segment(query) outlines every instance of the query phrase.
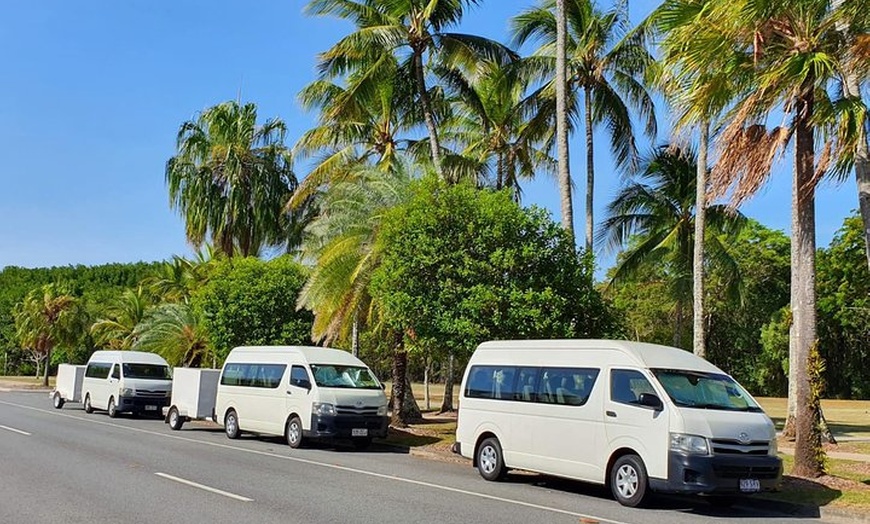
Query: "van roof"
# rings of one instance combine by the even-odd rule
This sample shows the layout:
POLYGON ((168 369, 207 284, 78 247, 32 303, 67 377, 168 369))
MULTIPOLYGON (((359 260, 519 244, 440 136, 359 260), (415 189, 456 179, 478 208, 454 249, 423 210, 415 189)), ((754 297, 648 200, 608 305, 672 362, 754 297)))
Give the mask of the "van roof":
POLYGON ((484 342, 478 346, 478 351, 501 350, 599 350, 606 349, 619 351, 635 361, 638 366, 648 368, 673 369, 682 369, 723 373, 718 367, 686 350, 654 344, 620 340, 586 339, 563 339, 559 340, 509 340, 484 342))
POLYGON ((350 365, 366 365, 347 351, 329 348, 305 346, 241 346, 233 349, 227 359, 237 361, 246 356, 254 356, 262 358, 285 358, 289 355, 296 354, 301 356, 304 361, 311 363, 350 365))
POLYGON ((155 353, 124 350, 126 351, 106 351, 100 350, 93 353, 88 362, 110 362, 133 363, 138 363, 155 364, 168 366, 168 363, 159 355, 155 353))

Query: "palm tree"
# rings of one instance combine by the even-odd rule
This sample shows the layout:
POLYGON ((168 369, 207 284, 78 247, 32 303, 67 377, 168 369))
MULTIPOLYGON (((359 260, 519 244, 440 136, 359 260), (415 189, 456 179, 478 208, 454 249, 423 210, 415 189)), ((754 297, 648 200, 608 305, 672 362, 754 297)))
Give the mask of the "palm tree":
POLYGON ((514 67, 485 62, 472 74, 465 70, 444 68, 437 71, 451 97, 454 108, 451 117, 444 122, 443 141, 457 145, 461 155, 469 160, 480 171, 494 173, 494 180, 488 180, 485 184, 497 189, 510 188, 518 199, 521 193, 519 179, 531 179, 541 170, 551 173, 555 171, 555 162, 543 147, 552 131, 548 121, 535 117, 536 99, 525 97, 526 84, 514 67))
POLYGON ((141 285, 135 290, 129 289, 123 292, 116 302, 107 311, 107 318, 100 318, 89 328, 98 345, 115 350, 130 350, 135 342, 134 332, 138 324, 145 318, 146 312, 151 302, 141 285))
MULTIPOLYGON (((619 6, 608 12, 600 12, 592 0, 563 0, 567 20, 566 53, 567 96, 565 109, 557 108, 552 113, 570 115, 567 126, 572 129, 572 122, 585 120, 587 173, 586 186, 586 248, 591 251, 593 244, 594 165, 593 126, 603 124, 610 134, 611 147, 619 167, 635 167, 637 155, 634 130, 629 108, 636 109, 645 125, 645 131, 651 138, 657 133, 653 102, 642 82, 642 74, 654 61, 639 38, 620 39, 626 31, 625 10, 619 6), (582 116, 579 103, 580 91, 584 100, 582 116)), ((511 23, 515 41, 521 45, 530 41, 538 41, 542 45, 532 56, 523 61, 530 78, 544 80, 547 84, 540 91, 540 96, 551 103, 558 102, 554 98, 559 82, 554 80, 560 69, 557 63, 557 25, 555 16, 556 0, 541 0, 538 5, 514 17, 511 23)), ((561 173, 560 178, 563 206, 563 225, 565 220, 567 190, 561 179, 568 173, 561 173)), ((567 162, 567 155, 558 162, 567 162)))
MULTIPOLYGON (((683 338, 683 316, 692 296, 692 268, 695 229, 697 160, 693 151, 671 146, 661 146, 643 159, 638 170, 630 174, 631 180, 620 191, 608 208, 608 216, 601 226, 599 237, 611 249, 627 247, 612 275, 610 285, 616 284, 645 267, 663 266, 668 277, 668 282, 675 304, 674 346, 681 346, 683 338)), ((704 240, 710 251, 710 263, 720 266, 729 277, 732 292, 736 292, 739 281, 739 271, 722 240, 738 233, 745 220, 742 215, 721 205, 713 205, 706 210, 710 226, 704 240)))
MULTIPOLYGON (((795 154, 792 190, 792 290, 791 303, 793 324, 790 337, 790 403, 795 409, 794 425, 796 432, 795 473, 804 476, 818 476, 823 470, 821 443, 818 428, 820 413, 812 401, 808 367, 812 347, 816 344, 815 247, 815 185, 828 170, 831 160, 849 152, 841 148, 855 138, 853 134, 834 141, 828 139, 817 162, 815 140, 824 136, 828 123, 815 108, 829 104, 828 92, 845 78, 844 59, 849 54, 835 28, 840 15, 831 6, 830 0, 796 0, 780 3, 763 0, 710 0, 704 4, 701 14, 687 21, 699 44, 687 50, 692 60, 707 69, 709 64, 723 64, 726 73, 738 79, 730 96, 733 106, 727 114, 717 142, 721 157, 712 174, 714 196, 730 192, 735 205, 755 193, 766 181, 777 153, 793 140, 795 154), (783 111, 791 121, 768 132, 763 123, 783 111)), ((697 98, 702 106, 720 93, 709 90, 697 98)))
POLYGON ((356 30, 336 43, 332 48, 320 55, 320 72, 326 78, 337 78, 352 72, 369 78, 377 74, 385 55, 394 57, 404 71, 401 76, 412 79, 429 137, 431 159, 438 176, 443 176, 440 145, 435 113, 426 79, 427 61, 438 60, 444 63, 471 67, 482 58, 502 62, 514 56, 503 46, 482 37, 445 31, 459 23, 467 7, 478 4, 478 0, 311 0, 306 8, 306 13, 322 16, 326 15, 349 21, 356 26, 356 30))
POLYGON ((206 332, 199 318, 189 305, 178 303, 164 303, 150 309, 143 320, 136 327, 133 334, 135 341, 133 349, 161 354, 171 366, 199 367, 207 361, 207 356, 212 355, 212 365, 215 366, 214 353, 210 351, 206 332))
POLYGON ((77 342, 85 330, 86 315, 79 301, 64 288, 52 283, 30 292, 21 303, 17 304, 13 311, 16 337, 21 345, 45 357, 45 366, 43 380, 43 386, 49 386, 48 381, 52 350, 59 345, 69 345, 77 342))
MULTIPOLYGON (((556 73, 555 77, 556 119, 556 136, 558 167, 558 182, 560 190, 560 203, 563 228, 574 238, 572 187, 572 182, 570 171, 568 112, 567 49, 567 18, 565 4, 565 0, 556 0, 555 9, 556 33, 556 73)), ((587 221, 592 222, 591 211, 587 210, 587 221)), ((591 248, 588 231, 587 232, 587 251, 591 248)))
POLYGON ((188 242, 199 247, 210 234, 217 250, 228 256, 248 256, 257 254, 263 247, 278 245, 288 241, 285 234, 289 218, 284 212, 284 205, 297 184, 291 165, 290 155, 283 143, 286 126, 280 119, 273 119, 257 126, 257 110, 254 104, 241 105, 233 100, 207 109, 194 120, 183 123, 177 136, 177 154, 168 161, 165 174, 172 208, 178 210, 185 219, 188 242))

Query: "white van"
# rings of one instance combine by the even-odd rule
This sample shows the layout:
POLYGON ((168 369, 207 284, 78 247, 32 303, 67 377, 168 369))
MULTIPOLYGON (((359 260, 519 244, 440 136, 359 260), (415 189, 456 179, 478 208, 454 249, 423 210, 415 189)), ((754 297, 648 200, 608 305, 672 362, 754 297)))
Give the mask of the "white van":
POLYGON ((160 415, 163 407, 169 404, 172 384, 170 370, 167 362, 157 354, 137 351, 96 351, 91 356, 86 367, 81 393, 85 411, 90 414, 96 409, 106 410, 109 416, 114 418, 120 413, 149 414, 160 415))
POLYGON ((228 438, 237 439, 242 431, 283 436, 291 447, 298 449, 306 438, 350 439, 359 450, 368 447, 374 437, 386 437, 389 420, 387 416, 387 400, 382 385, 364 363, 346 351, 311 347, 238 347, 232 350, 223 365, 216 401, 216 422, 223 423, 228 438))
POLYGON ((777 453, 774 425, 752 397, 736 381, 715 366, 685 350, 649 344, 604 340, 489 341, 480 345, 471 357, 463 379, 454 451, 471 459, 485 480, 499 480, 510 467, 608 485, 616 499, 625 506, 640 506, 650 491, 708 494, 712 504, 728 505, 736 495, 775 489, 781 479, 782 465, 777 453))

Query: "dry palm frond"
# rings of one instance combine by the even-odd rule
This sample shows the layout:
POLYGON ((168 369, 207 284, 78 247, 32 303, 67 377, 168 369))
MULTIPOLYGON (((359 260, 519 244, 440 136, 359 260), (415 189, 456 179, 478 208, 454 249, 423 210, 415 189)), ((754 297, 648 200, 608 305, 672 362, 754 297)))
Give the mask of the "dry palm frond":
POLYGON ((735 119, 735 123, 728 126, 723 133, 719 141, 720 157, 711 175, 710 197, 714 199, 723 197, 730 192, 730 206, 737 207, 757 192, 765 183, 770 175, 771 169, 778 152, 782 150, 791 136, 791 130, 786 127, 777 127, 768 132, 764 125, 754 124, 746 126, 737 124, 735 119))

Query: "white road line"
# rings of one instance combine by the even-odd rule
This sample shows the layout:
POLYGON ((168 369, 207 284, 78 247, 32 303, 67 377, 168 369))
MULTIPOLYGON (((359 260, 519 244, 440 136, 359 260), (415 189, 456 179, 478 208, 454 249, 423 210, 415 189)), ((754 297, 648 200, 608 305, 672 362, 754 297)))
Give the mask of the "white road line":
POLYGON ((223 449, 232 450, 337 470, 431 488, 438 490, 461 494, 554 513, 567 515, 583 519, 589 519, 608 524, 631 524, 626 522, 614 520, 603 517, 570 511, 558 508, 536 504, 448 486, 440 485, 418 480, 328 463, 224 444, 199 440, 97 420, 92 420, 79 416, 64 413, 53 410, 42 409, 0 400, 0 404, 6 405, 54 416, 66 417, 80 421, 181 441, 223 449))
POLYGON ((0 425, 0 429, 3 429, 12 432, 27 436, 31 436, 31 433, 30 433, 3 425, 0 425))
POLYGON ((237 500, 245 502, 253 502, 253 499, 238 495, 215 488, 177 477, 165 473, 157 472, 154 475, 187 485, 203 490, 237 500))

